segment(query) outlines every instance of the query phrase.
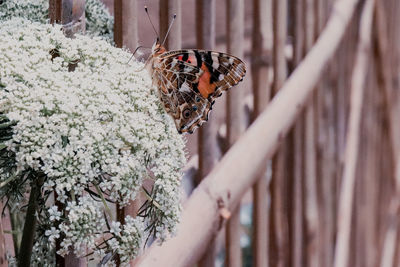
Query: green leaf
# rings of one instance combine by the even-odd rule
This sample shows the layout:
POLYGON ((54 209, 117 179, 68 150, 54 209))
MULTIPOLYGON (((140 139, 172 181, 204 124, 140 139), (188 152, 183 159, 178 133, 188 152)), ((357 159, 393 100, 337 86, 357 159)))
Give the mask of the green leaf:
POLYGON ((61 136, 62 140, 62 145, 64 149, 69 143, 69 140, 67 136, 61 136))

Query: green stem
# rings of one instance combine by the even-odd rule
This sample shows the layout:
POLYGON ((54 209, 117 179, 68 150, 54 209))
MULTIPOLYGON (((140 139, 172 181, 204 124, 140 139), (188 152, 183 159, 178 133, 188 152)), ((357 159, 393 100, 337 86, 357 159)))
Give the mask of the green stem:
POLYGON ((0 129, 3 129, 8 128, 15 125, 16 123, 12 121, 8 122, 5 123, 1 124, 0 125, 0 129))
POLYGON ((14 247, 14 252, 17 258, 19 253, 19 249, 21 238, 21 222, 18 216, 18 212, 14 211, 11 211, 11 210, 10 206, 8 206, 10 214, 10 219, 12 230, 12 235, 14 247))
POLYGON ((143 191, 147 199, 153 203, 155 207, 157 207, 158 209, 162 209, 161 208, 160 204, 155 201, 144 189, 143 191))
POLYGON ((104 197, 102 192, 97 184, 94 184, 95 187, 99 195, 100 196, 107 213, 109 215, 111 220, 113 220, 113 218, 111 210, 107 204, 107 203, 104 197))
POLYGON ((32 185, 25 221, 20 249, 20 252, 18 256, 18 267, 30 266, 32 251, 33 247, 37 221, 37 215, 36 215, 38 204, 38 200, 41 192, 41 188, 43 183, 44 177, 39 175, 36 179, 36 183, 32 185))
POLYGON ((71 198, 74 203, 76 202, 76 199, 75 194, 73 188, 71 191, 71 198))
POLYGON ((0 189, 6 185, 10 182, 17 178, 19 176, 14 174, 13 175, 9 177, 9 178, 4 181, 0 183, 0 189))

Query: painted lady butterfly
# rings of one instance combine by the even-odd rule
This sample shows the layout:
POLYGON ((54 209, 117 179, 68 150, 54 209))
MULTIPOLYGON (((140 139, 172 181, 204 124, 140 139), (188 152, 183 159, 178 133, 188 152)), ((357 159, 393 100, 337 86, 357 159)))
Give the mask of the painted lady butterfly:
MULTIPOLYGON (((221 96, 222 92, 225 91, 239 83, 243 78, 246 72, 245 63, 238 58, 224 53, 194 49, 186 50, 167 51, 158 38, 152 47, 152 53, 146 63, 146 67, 158 89, 160 98, 167 112, 171 115, 175 122, 176 127, 179 133, 191 133, 204 122, 208 120, 208 115, 217 97, 221 96)), ((172 22, 168 31, 168 33, 171 28, 172 22)))

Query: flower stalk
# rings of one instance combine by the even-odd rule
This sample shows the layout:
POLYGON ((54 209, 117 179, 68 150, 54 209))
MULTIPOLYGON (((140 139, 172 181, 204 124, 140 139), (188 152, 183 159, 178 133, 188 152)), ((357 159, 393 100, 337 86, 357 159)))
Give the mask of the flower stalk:
POLYGON ((37 221, 37 214, 36 216, 38 205, 38 201, 40 197, 41 190, 44 180, 44 175, 40 174, 37 178, 35 183, 33 183, 30 195, 29 200, 23 232, 21 244, 19 253, 18 258, 18 266, 21 267, 26 266, 30 266, 32 251, 33 247, 37 221))

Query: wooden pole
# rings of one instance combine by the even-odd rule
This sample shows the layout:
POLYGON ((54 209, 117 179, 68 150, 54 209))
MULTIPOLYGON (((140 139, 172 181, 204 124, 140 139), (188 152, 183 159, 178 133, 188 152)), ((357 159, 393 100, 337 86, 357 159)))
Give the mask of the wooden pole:
MULTIPOLYGON (((196 179, 196 184, 199 184, 203 178, 207 176, 214 167, 218 159, 219 151, 218 152, 217 138, 218 126, 213 116, 210 116, 208 122, 202 125, 202 126, 199 130, 198 140, 199 170, 196 179)), ((215 40, 216 34, 215 30, 216 16, 216 0, 198 0, 196 3, 196 31, 197 47, 200 49, 213 50, 215 47, 215 40)), ((206 251, 198 263, 199 267, 204 267, 213 266, 215 261, 216 245, 214 238, 209 244, 206 251)))
MULTIPOLYGON (((253 87, 253 104, 254 108, 253 115, 253 120, 264 110, 270 98, 269 73, 269 66, 266 58, 271 54, 272 42, 272 0, 253 0, 253 21, 252 44, 252 59, 251 64, 253 87)), ((260 169, 260 177, 253 187, 253 232, 252 236, 253 248, 253 260, 254 266, 259 267, 268 266, 268 229, 269 211, 268 202, 269 196, 267 191, 268 183, 266 173, 268 164, 266 162, 264 167, 260 169)))
MULTIPOLYGON (((240 58, 243 58, 244 18, 244 0, 227 0, 227 48, 228 52, 240 58)), ((239 84, 228 93, 227 98, 227 138, 229 146, 232 146, 239 138, 243 132, 245 127, 244 123, 245 119, 244 106, 243 100, 244 96, 243 84, 239 84)), ((234 210, 226 226, 226 266, 231 267, 238 267, 242 266, 242 256, 240 244, 240 202, 234 210)))
POLYGON ((176 19, 166 40, 164 44, 166 48, 170 50, 175 49, 180 49, 182 42, 182 25, 181 4, 182 6, 181 0, 160 0, 159 4, 160 10, 160 39, 162 43, 166 35, 169 26, 172 21, 173 16, 176 15, 176 19))
POLYGON ((57 23, 61 23, 62 5, 62 0, 50 0, 49 3, 49 13, 50 23, 52 24, 57 23))
POLYGON ((357 0, 340 0, 335 3, 334 10, 324 30, 315 45, 265 110, 246 132, 225 155, 220 162, 195 190, 187 202, 183 211, 178 233, 175 237, 170 239, 162 246, 155 245, 148 249, 136 266, 188 266, 197 262, 204 252, 209 242, 221 228, 224 221, 221 213, 227 209, 234 210, 244 193, 251 187, 258 177, 258 170, 265 161, 271 157, 284 136, 302 110, 323 72, 324 67, 330 61, 343 37, 358 2, 357 0))
MULTIPOLYGON (((317 188, 316 184, 317 180, 316 134, 316 95, 315 94, 310 98, 310 103, 307 107, 305 113, 305 137, 304 141, 305 149, 305 177, 304 175, 305 182, 304 186, 305 206, 306 236, 306 258, 307 266, 314 267, 319 267, 319 259, 318 254, 320 233, 318 228, 319 224, 318 204, 317 193, 317 188)), ((305 47, 306 51, 310 50, 314 44, 316 28, 315 11, 315 0, 305 0, 304 10, 305 28, 305 47)))
POLYGON ((135 0, 126 1, 120 0, 114 0, 114 40, 117 47, 127 47, 130 51, 134 51, 138 45, 138 32, 137 9, 137 1, 135 0))
MULTIPOLYGON (((271 266, 277 266, 282 267, 287 265, 288 257, 288 226, 286 198, 286 176, 285 164, 287 152, 286 142, 284 142, 277 152, 272 161, 271 199, 271 215, 270 230, 269 234, 271 238, 269 245, 270 247, 269 253, 271 266)), ((274 77, 272 89, 273 96, 277 94, 287 77, 287 64, 285 55, 285 51, 287 34, 287 8, 288 4, 287 0, 274 0, 273 5, 273 61, 274 77)))
MULTIPOLYGON (((292 237, 291 242, 292 246, 290 262, 294 267, 300 267, 304 266, 304 244, 303 205, 303 191, 302 189, 304 173, 304 150, 303 146, 304 134, 304 116, 300 114, 300 117, 294 125, 293 136, 294 163, 293 170, 293 188, 292 209, 293 211, 292 215, 291 228, 292 237)), ((293 68, 296 68, 300 63, 304 55, 304 26, 303 0, 296 0, 293 7, 294 11, 294 29, 293 68)))
POLYGON ((399 101, 395 97, 391 80, 392 68, 387 62, 389 61, 388 46, 388 31, 384 6, 382 1, 376 1, 375 15, 374 40, 376 48, 375 52, 377 64, 377 70, 378 82, 383 89, 385 99, 386 115, 388 119, 389 133, 390 140, 392 147, 392 156, 394 160, 394 173, 395 189, 390 204, 387 227, 384 238, 380 263, 380 267, 396 266, 394 265, 396 254, 396 240, 400 226, 399 213, 400 215, 400 173, 399 150, 399 141, 400 131, 396 114, 398 109, 399 101))
POLYGON ((345 163, 344 168, 339 202, 338 221, 338 230, 337 241, 335 250, 334 267, 340 267, 347 266, 348 262, 349 247, 350 241, 350 235, 353 201, 353 197, 355 178, 355 174, 357 159, 359 141, 361 114, 364 83, 368 69, 367 68, 370 54, 372 21, 374 6, 374 0, 367 0, 364 5, 361 17, 360 26, 359 41, 353 73, 352 82, 350 113, 345 154, 345 163))
POLYGON ((364 193, 365 197, 365 204, 364 204, 366 211, 361 223, 365 225, 365 260, 366 262, 365 267, 373 267, 377 266, 379 237, 378 239, 378 220, 370 220, 370 218, 377 217, 377 213, 379 202, 379 185, 380 181, 376 178, 379 177, 378 171, 380 163, 377 159, 379 157, 377 152, 380 148, 379 136, 381 131, 380 128, 381 124, 377 123, 379 115, 375 112, 378 100, 377 94, 381 94, 381 90, 377 91, 375 86, 366 86, 365 102, 369 107, 365 115, 365 130, 368 134, 368 141, 366 144, 365 167, 360 171, 360 175, 365 181, 365 189, 364 193))

